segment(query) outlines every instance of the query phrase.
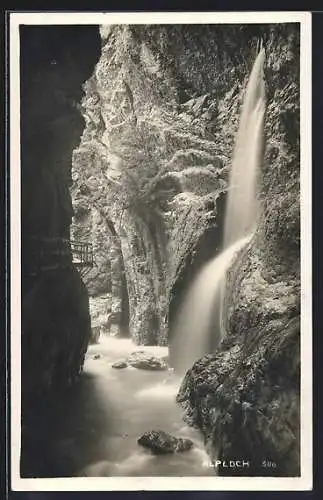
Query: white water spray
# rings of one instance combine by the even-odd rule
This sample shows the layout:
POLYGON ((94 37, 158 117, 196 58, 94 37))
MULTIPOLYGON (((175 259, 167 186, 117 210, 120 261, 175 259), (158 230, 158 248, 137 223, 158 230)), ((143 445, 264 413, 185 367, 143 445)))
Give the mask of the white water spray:
POLYGON ((187 294, 180 309, 174 331, 174 339, 172 347, 175 353, 175 370, 181 373, 185 372, 199 358, 210 351, 215 342, 210 341, 210 329, 212 325, 212 314, 215 304, 217 291, 219 290, 225 272, 232 260, 234 256, 248 241, 249 237, 241 239, 237 242, 229 247, 218 256, 205 265, 194 281, 187 294))
POLYGON ((258 173, 263 149, 263 126, 265 110, 265 90, 263 70, 265 56, 265 52, 262 47, 253 66, 245 92, 230 174, 227 206, 226 207, 223 252, 206 264, 195 279, 185 298, 179 311, 174 330, 172 346, 174 366, 177 371, 182 373, 192 366, 195 360, 213 350, 223 334, 223 304, 226 272, 237 254, 247 243, 250 239, 258 217, 258 206, 256 194, 258 173), (214 319, 217 314, 216 325, 214 319))

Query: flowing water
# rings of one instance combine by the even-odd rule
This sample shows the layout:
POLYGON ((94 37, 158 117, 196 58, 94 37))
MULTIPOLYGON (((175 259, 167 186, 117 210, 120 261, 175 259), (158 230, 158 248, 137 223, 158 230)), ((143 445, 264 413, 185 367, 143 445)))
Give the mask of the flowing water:
POLYGON ((130 340, 101 336, 99 344, 91 345, 87 353, 83 373, 78 384, 65 399, 61 401, 61 409, 55 417, 55 425, 47 434, 47 442, 43 444, 43 453, 38 449, 37 456, 41 456, 40 473, 42 477, 62 477, 85 476, 91 477, 114 476, 186 476, 207 475, 214 476, 214 469, 209 466, 209 458, 204 449, 200 433, 183 423, 181 411, 174 400, 181 380, 171 371, 152 371, 133 368, 117 369, 112 368, 113 363, 126 357, 134 351, 144 351, 160 357, 168 355, 168 347, 156 347, 136 346, 130 340), (160 429, 179 437, 188 437, 194 441, 194 447, 187 452, 163 455, 154 455, 136 443, 139 436, 145 432, 153 429, 160 429))
POLYGON ((219 331, 213 329, 214 325, 213 316, 216 306, 218 296, 217 295, 225 271, 238 251, 246 244, 250 237, 246 237, 239 240, 205 265, 195 279, 183 301, 182 305, 178 314, 174 331, 174 339, 172 345, 172 349, 176 353, 175 362, 175 368, 177 373, 183 373, 193 365, 195 361, 207 353, 209 353, 216 344, 218 340, 219 331), (212 327, 212 334, 210 339, 210 330, 212 327))
POLYGON ((256 193, 259 169, 263 148, 263 126, 265 110, 265 88, 263 71, 265 56, 265 52, 262 47, 253 66, 245 92, 230 174, 228 194, 225 217, 224 241, 222 253, 206 264, 195 279, 181 305, 174 328, 172 344, 172 362, 177 372, 183 373, 192 366, 195 360, 214 350, 225 333, 223 325, 223 309, 226 273, 237 253, 250 240, 258 215, 258 206, 256 193))
POLYGON ((240 120, 230 173, 228 197, 225 216, 224 249, 252 230, 257 220, 258 208, 256 192, 259 168, 263 149, 263 126, 265 110, 265 87, 263 71, 265 56, 264 49, 261 49, 254 63, 245 92, 240 120))
MULTIPOLYGON (((225 248, 242 238, 247 234, 252 234, 258 218, 259 208, 257 197, 257 187, 259 180, 259 172, 263 154, 264 136, 264 120, 266 105, 264 73, 265 49, 261 48, 252 69, 245 92, 240 120, 230 173, 228 197, 225 216, 224 243, 225 248)), ((223 279, 220 286, 219 317, 219 329, 221 339, 226 335, 224 307, 225 289, 225 280, 223 279)))

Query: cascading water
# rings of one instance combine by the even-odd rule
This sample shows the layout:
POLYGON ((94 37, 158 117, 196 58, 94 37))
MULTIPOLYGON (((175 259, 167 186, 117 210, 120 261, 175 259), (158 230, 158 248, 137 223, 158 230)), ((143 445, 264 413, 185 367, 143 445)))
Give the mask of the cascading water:
POLYGON ((253 66, 245 92, 230 174, 228 194, 225 217, 224 242, 222 253, 206 264, 195 279, 185 298, 179 311, 174 329, 172 345, 172 357, 175 370, 182 373, 192 366, 195 360, 213 350, 223 334, 223 306, 226 272, 236 255, 246 244, 250 240, 252 232, 258 217, 258 207, 256 193, 258 173, 263 149, 263 126, 265 110, 265 88, 263 70, 265 58, 265 52, 262 47, 253 66))
POLYGON ((256 196, 257 178, 263 147, 263 125, 265 109, 265 88, 263 72, 265 53, 262 48, 256 59, 247 84, 236 141, 230 175, 227 205, 226 206, 224 240, 224 249, 251 231, 258 217, 258 208, 256 196))
MULTIPOLYGON (((192 366, 194 362, 212 349, 217 339, 210 339, 210 330, 212 326, 212 319, 217 292, 221 284, 225 272, 234 256, 246 243, 249 238, 247 237, 239 240, 205 265, 194 281, 187 294, 178 315, 176 324, 174 330, 174 339, 171 347, 174 352, 174 367, 177 372, 182 373, 192 366)), ((214 332, 215 337, 217 332, 214 332)))

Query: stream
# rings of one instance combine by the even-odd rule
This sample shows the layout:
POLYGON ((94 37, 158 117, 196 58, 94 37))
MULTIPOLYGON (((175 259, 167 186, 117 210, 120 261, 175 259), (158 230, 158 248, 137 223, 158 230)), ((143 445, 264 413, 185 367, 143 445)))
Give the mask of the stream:
POLYGON ((55 419, 55 426, 51 429, 46 448, 45 468, 55 477, 84 476, 94 477, 115 476, 197 476, 214 475, 214 470, 209 465, 209 458, 205 451, 199 432, 189 427, 182 421, 181 410, 174 401, 181 381, 170 371, 152 371, 128 367, 124 369, 111 368, 113 363, 126 357, 134 351, 143 351, 159 357, 167 356, 169 348, 153 346, 137 346, 128 339, 118 339, 113 337, 101 336, 98 344, 89 346, 84 366, 84 371, 78 383, 61 404, 61 409, 55 419), (166 431, 178 437, 188 437, 194 441, 194 447, 186 452, 162 455, 155 455, 138 444, 137 439, 145 432, 153 429, 166 431))

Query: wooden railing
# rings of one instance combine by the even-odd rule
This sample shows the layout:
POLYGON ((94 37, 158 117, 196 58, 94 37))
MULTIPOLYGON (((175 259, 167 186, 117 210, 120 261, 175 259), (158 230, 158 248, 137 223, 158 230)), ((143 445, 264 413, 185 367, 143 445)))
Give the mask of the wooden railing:
POLYGON ((39 238, 34 236, 28 243, 28 248, 23 248, 23 255, 26 255, 26 260, 28 267, 27 273, 31 275, 36 275, 42 272, 49 271, 55 269, 76 266, 82 275, 89 271, 94 265, 94 261, 93 248, 91 243, 77 241, 54 237, 39 238))
POLYGON ((93 247, 91 243, 83 242, 77 242, 72 240, 70 243, 71 245, 71 250, 73 258, 73 263, 78 267, 93 267, 94 263, 93 251, 93 247))

